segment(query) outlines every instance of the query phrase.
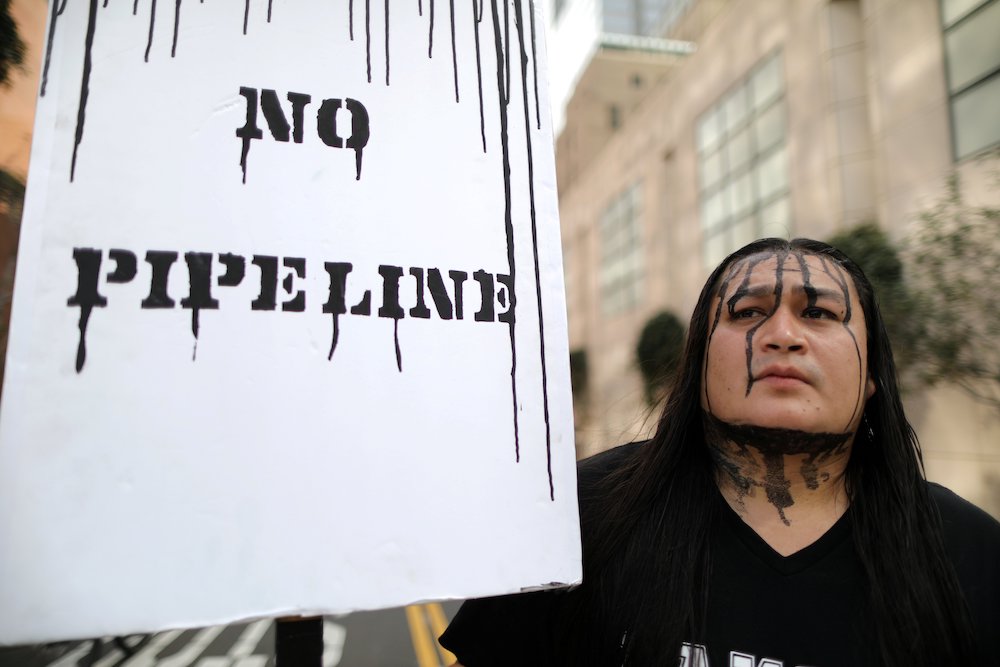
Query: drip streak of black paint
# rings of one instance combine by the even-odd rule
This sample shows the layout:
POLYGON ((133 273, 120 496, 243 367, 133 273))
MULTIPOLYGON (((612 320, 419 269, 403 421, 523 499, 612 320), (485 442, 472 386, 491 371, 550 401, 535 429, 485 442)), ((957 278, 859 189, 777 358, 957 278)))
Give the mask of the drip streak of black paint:
POLYGON ((333 329, 331 347, 328 356, 328 361, 332 360, 339 338, 339 313, 332 313, 333 323, 333 329))
POLYGON ((401 355, 401 351, 399 337, 399 318, 393 318, 394 326, 394 336, 395 352, 398 371, 402 373, 401 355))
POLYGON ((349 0, 348 14, 348 18, 349 36, 350 41, 354 41, 354 0, 349 0))
POLYGON ((365 0, 365 21, 366 43, 367 80, 370 84, 372 80, 371 73, 371 42, 370 19, 370 0, 365 0))
POLYGON ((532 55, 531 56, 533 75, 534 95, 536 118, 536 128, 541 130, 538 85, 537 57, 536 40, 535 9, 534 0, 529 0, 529 12, 530 22, 532 55))
MULTIPOLYGON (((788 255, 787 251, 781 250, 775 253, 776 264, 775 275, 774 299, 770 310, 767 315, 748 330, 746 336, 746 350, 747 384, 745 396, 749 396, 754 382, 752 370, 753 346, 753 339, 756 333, 778 310, 781 305, 783 294, 783 283, 784 263, 788 255)), ((737 299, 737 295, 733 296, 733 304, 737 299)), ((739 294, 740 298, 744 294, 739 294)))
MULTIPOLYGON (((551 461, 551 430, 549 412, 543 307, 542 297, 536 210, 535 203, 533 157, 531 135, 530 113, 527 84, 527 54, 525 49, 524 28, 522 13, 523 0, 514 0, 515 15, 518 26, 518 38, 520 54, 520 64, 527 161, 531 228, 536 290, 536 296, 542 381, 542 393, 546 440, 546 458, 550 492, 550 499, 554 501, 554 491, 551 461)), ((514 303, 514 295, 511 291, 511 302, 514 303)))
POLYGON ((144 58, 144 62, 148 62, 154 33, 156 9, 156 0, 151 0, 150 18, 148 35, 144 58))
MULTIPOLYGON (((711 346, 712 339, 719 323, 729 284, 739 273, 747 263, 747 260, 741 260, 731 266, 727 274, 720 284, 715 294, 719 300, 716 309, 712 324, 709 330, 706 346, 706 355, 711 346)), ((707 388, 707 364, 703 364, 702 375, 702 386, 707 388)), ((707 412, 711 413, 711 406, 707 390, 705 394, 707 412)), ((732 311, 731 305, 728 311, 732 311)))
POLYGON ((458 103, 460 101, 459 96, 458 70, 456 43, 455 14, 455 9, 454 0, 449 0, 450 14, 450 30, 452 55, 453 73, 455 96, 455 102, 458 103))
POLYGON ((57 11, 58 15, 62 15, 66 8, 68 1, 69 0, 62 0, 61 4, 58 6, 58 10, 57 11))
POLYGON ((387 87, 390 83, 390 27, 389 0, 385 0, 384 5, 384 21, 385 43, 385 83, 387 87))
POLYGON ((138 0, 134 0, 133 7, 133 16, 137 15, 138 8, 138 4, 139 4, 138 0))
POLYGON ((51 17, 47 39, 47 43, 41 80, 40 93, 40 97, 44 97, 46 92, 48 73, 53 46, 54 36, 58 17, 62 11, 53 11, 51 17))
POLYGON ((844 275, 843 270, 839 265, 834 264, 837 271, 836 276, 830 268, 825 257, 817 255, 824 273, 838 284, 841 289, 845 305, 845 315, 842 321, 843 328, 851 337, 855 348, 859 371, 859 383, 858 398, 850 420, 845 428, 849 428, 857 414, 858 410, 862 409, 865 380, 862 371, 862 362, 860 348, 855 335, 848 325, 854 315, 847 282, 848 278, 844 275))
POLYGON ((268 0, 267 19, 267 23, 271 23, 272 13, 273 0, 268 0))
POLYGON ((180 16, 181 4, 182 0, 176 0, 175 7, 175 11, 173 35, 171 51, 171 56, 172 58, 176 56, 176 51, 178 36, 180 16))
MULTIPOLYGON (((515 283, 515 262, 513 241, 512 204, 507 108, 508 102, 505 91, 504 78, 504 46, 501 35, 497 7, 497 0, 491 0, 491 5, 497 66, 497 80, 500 124, 501 132, 502 164, 505 195, 505 209, 504 213, 508 266, 512 287, 515 283)), ((515 319, 508 324, 511 350, 511 380, 515 449, 515 457, 519 462, 519 429, 516 372, 517 361, 515 337, 515 319)), ((511 289, 511 302, 515 303, 513 289, 511 289)))
POLYGON ((430 0, 429 5, 429 17, 428 40, 428 58, 432 58, 433 48, 433 38, 435 18, 435 0, 430 0))
POLYGON ((477 79, 480 120, 480 126, 483 150, 484 154, 487 150, 485 128, 485 121, 483 95, 482 80, 481 52, 480 48, 479 29, 479 23, 481 19, 482 6, 485 0, 473 0, 473 30, 476 55, 477 79))
POLYGON ((243 25, 243 34, 246 35, 248 30, 248 25, 250 4, 250 0, 245 0, 244 16, 243 25))
POLYGON ((89 94, 89 82, 92 66, 92 50, 96 28, 97 0, 91 0, 89 9, 87 30, 85 44, 84 66, 82 75, 81 92, 78 107, 74 146, 72 154, 70 176, 70 182, 74 179, 78 148, 82 140, 85 121, 85 115, 86 105, 89 94))

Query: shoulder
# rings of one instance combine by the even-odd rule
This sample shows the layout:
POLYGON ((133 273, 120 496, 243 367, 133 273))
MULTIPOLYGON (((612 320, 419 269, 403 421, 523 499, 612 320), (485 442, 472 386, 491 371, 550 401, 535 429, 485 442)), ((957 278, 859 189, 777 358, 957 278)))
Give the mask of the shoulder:
POLYGON ((946 542, 953 541, 963 542, 973 541, 985 546, 1000 549, 1000 522, 978 507, 943 486, 932 482, 927 482, 928 492, 940 514, 946 542))
POLYGON ((610 475, 624 466, 644 449, 649 441, 638 441, 614 447, 581 460, 577 462, 578 484, 581 494, 588 492, 610 475))

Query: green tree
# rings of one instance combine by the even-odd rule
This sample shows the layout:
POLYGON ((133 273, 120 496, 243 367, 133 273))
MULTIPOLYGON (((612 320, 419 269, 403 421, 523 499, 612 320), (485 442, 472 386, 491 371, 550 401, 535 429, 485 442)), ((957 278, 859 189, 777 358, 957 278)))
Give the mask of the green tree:
POLYGON ((959 177, 955 175, 948 180, 946 193, 935 205, 921 214, 906 249, 905 257, 908 279, 916 310, 923 314, 921 327, 911 333, 919 361, 919 377, 930 386, 942 382, 953 383, 978 400, 1000 411, 1000 207, 970 205, 964 198, 959 177))
POLYGON ((649 319, 642 329, 636 348, 636 360, 643 379, 645 397, 648 404, 653 405, 661 398, 678 364, 683 351, 685 328, 678 317, 667 311, 662 311, 649 319))
POLYGON ((842 232, 829 239, 829 243, 839 249, 860 266, 873 285, 893 348, 894 354, 901 376, 907 379, 906 370, 913 366, 918 355, 913 333, 922 327, 919 310, 914 308, 914 302, 904 278, 904 265, 899 252, 887 236, 875 223, 867 222, 842 232))

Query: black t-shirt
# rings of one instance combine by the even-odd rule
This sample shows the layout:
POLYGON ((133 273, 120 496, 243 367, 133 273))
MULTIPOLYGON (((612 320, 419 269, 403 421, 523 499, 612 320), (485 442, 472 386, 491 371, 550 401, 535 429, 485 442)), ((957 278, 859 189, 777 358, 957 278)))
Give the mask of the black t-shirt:
MULTIPOLYGON (((684 645, 678 664, 682 667, 835 667, 865 665, 875 628, 869 627, 865 614, 864 576, 853 546, 850 510, 816 542, 786 558, 777 553, 732 511, 719 494, 720 518, 714 525, 711 541, 712 564, 705 643, 684 645)), ((440 641, 451 651, 465 667, 487 667, 495 665, 559 665, 565 650, 556 645, 553 619, 567 593, 542 592, 466 601, 440 641)), ((928 485, 943 519, 944 541, 970 609, 984 665, 1000 665, 1000 523, 942 486, 928 485)), ((580 466, 580 483, 582 491, 618 464, 639 445, 626 445, 589 459, 580 466)))

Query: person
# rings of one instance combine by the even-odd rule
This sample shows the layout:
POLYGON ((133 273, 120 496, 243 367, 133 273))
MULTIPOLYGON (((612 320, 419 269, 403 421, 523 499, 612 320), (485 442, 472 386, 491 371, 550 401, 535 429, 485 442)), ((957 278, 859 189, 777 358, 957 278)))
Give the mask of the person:
POLYGON ((720 667, 787 667, 1000 665, 1000 522, 941 486, 925 482, 919 444, 902 408, 892 353, 871 285, 859 267, 836 248, 810 239, 761 239, 731 254, 708 278, 690 320, 685 351, 656 430, 650 441, 620 446, 580 462, 578 472, 584 579, 576 588, 466 601, 439 641, 466 667, 498 665, 559 665, 720 667))

